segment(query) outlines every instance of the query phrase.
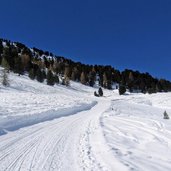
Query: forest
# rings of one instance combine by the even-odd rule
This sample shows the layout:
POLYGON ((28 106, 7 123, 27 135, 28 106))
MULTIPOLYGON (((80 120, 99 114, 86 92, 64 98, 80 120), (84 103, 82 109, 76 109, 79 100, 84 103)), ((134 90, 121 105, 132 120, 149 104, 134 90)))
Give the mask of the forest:
POLYGON ((82 84, 93 87, 95 84, 101 87, 108 89, 113 89, 113 85, 118 85, 114 87, 118 89, 120 87, 126 89, 130 92, 152 93, 161 92, 167 92, 171 91, 171 82, 165 79, 160 79, 152 77, 149 73, 141 73, 138 71, 134 71, 130 69, 126 69, 122 72, 116 69, 109 65, 104 66, 102 65, 87 65, 80 62, 75 62, 70 59, 60 56, 55 55, 47 51, 44 51, 37 48, 36 47, 30 48, 23 44, 18 42, 14 42, 4 39, 0 39, 0 65, 5 68, 6 74, 10 72, 16 73, 20 76, 26 74, 33 80, 35 79, 40 82, 46 81, 47 84, 52 86, 55 84, 60 84, 64 85, 69 86, 70 80, 82 83, 82 84))

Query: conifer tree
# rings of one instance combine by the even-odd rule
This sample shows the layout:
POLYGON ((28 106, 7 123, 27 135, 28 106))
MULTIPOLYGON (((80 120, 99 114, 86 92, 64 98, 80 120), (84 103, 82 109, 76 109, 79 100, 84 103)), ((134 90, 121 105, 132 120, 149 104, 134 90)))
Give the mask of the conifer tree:
POLYGON ((1 65, 2 58, 1 54, 3 53, 3 47, 1 39, 0 41, 0 63, 1 65))
POLYGON ((54 76, 55 82, 57 84, 59 84, 59 78, 57 74, 54 76))
POLYGON ((108 82, 106 73, 104 73, 103 76, 103 87, 106 88, 107 88, 107 86, 108 82))
POLYGON ((99 95, 99 96, 103 96, 103 91, 101 87, 100 87, 98 91, 99 95))
POLYGON ((126 89, 124 85, 120 85, 119 88, 119 94, 122 95, 126 92, 126 89))
POLYGON ((134 77, 132 72, 130 72, 129 75, 129 80, 132 81, 134 80, 134 77))
POLYGON ((67 86, 71 85, 70 84, 70 80, 69 77, 65 77, 64 79, 66 87, 67 86))
POLYGON ((14 72, 19 74, 20 76, 23 72, 23 68, 22 64, 21 57, 18 57, 16 58, 15 59, 14 72))
POLYGON ((43 82, 44 81, 44 77, 43 73, 39 67, 36 73, 36 78, 38 82, 43 82))
POLYGON ((30 68, 29 74, 29 78, 33 80, 35 79, 36 75, 33 68, 31 70, 30 68))
POLYGON ((75 71, 72 71, 71 78, 71 80, 76 81, 76 75, 75 71))
POLYGON ((50 69, 49 71, 48 69, 47 78, 47 85, 49 85, 53 86, 55 83, 55 79, 53 74, 50 69))
POLYGON ((2 78, 2 85, 6 87, 9 86, 9 82, 7 70, 5 69, 3 69, 2 78))
POLYGON ((64 77, 70 77, 70 70, 69 66, 66 66, 64 72, 64 77))
POLYGON ((10 51, 9 47, 4 47, 3 50, 2 57, 4 58, 9 62, 10 55, 10 51))
POLYGON ((169 119, 169 116, 166 111, 163 113, 164 117, 162 118, 166 119, 169 119))
POLYGON ((44 80, 45 78, 46 80, 46 72, 43 68, 42 72, 44 80))
POLYGON ((89 84, 92 88, 94 86, 96 78, 96 73, 94 71, 90 71, 89 74, 89 84))
POLYGON ((62 78, 62 83, 60 84, 65 85, 65 80, 66 79, 62 78))
POLYGON ((3 68, 4 67, 7 72, 8 72, 10 68, 9 64, 6 59, 6 58, 3 57, 1 64, 3 68))
POLYGON ((80 82, 85 85, 86 85, 86 80, 85 73, 83 72, 81 73, 80 82))

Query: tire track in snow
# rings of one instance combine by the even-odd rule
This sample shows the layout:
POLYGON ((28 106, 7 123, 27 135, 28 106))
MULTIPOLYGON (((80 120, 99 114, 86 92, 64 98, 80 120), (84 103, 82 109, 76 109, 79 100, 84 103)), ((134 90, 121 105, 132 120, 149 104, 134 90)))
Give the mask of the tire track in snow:
POLYGON ((97 170, 104 171, 109 170, 107 164, 103 161, 106 161, 105 157, 109 154, 107 145, 103 144, 103 149, 99 148, 101 144, 99 144, 98 149, 93 147, 97 144, 96 139, 101 140, 101 130, 97 131, 100 127, 99 118, 104 111, 107 110, 110 105, 110 102, 106 100, 102 100, 97 103, 94 107, 87 111, 83 111, 71 116, 63 117, 50 121, 45 122, 12 132, 6 135, 0 137, 0 142, 2 138, 2 143, 0 149, 4 152, 0 154, 0 170, 11 171, 54 171, 59 170, 64 171, 68 170, 72 171, 79 170, 97 170), (103 153, 106 155, 103 157, 103 153), (102 155, 100 158, 99 155, 102 155))

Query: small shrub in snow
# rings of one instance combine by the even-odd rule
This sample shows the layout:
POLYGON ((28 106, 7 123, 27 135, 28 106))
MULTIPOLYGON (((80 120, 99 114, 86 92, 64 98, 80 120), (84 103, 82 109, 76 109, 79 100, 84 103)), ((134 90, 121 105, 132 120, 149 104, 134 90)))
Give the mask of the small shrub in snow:
POLYGON ((163 113, 164 117, 163 119, 169 119, 169 117, 166 111, 163 113))
POLYGON ((95 90, 94 95, 94 96, 99 97, 99 96, 95 90))

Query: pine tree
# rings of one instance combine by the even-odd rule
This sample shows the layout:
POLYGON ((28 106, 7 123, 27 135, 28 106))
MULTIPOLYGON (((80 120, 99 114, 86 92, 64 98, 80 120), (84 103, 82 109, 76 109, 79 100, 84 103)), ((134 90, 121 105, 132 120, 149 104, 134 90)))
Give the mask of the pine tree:
POLYGON ((52 72, 50 71, 52 70, 48 70, 47 77, 47 85, 49 85, 53 86, 55 83, 55 77, 54 77, 52 72))
POLYGON ((2 78, 2 85, 6 87, 10 85, 9 82, 8 75, 6 69, 3 69, 2 78))
POLYGON ((85 73, 83 72, 81 73, 80 82, 85 85, 86 85, 86 80, 85 73))
POLYGON ((2 58, 1 54, 3 53, 3 45, 1 39, 0 41, 0 63, 1 65, 2 58))
POLYGON ((43 82, 44 81, 44 77, 43 73, 40 68, 39 68, 36 73, 36 78, 38 82, 43 82))
POLYGON ((65 80, 66 79, 62 78, 62 83, 60 84, 65 85, 65 80))
POLYGON ((64 77, 68 77, 69 79, 71 72, 70 74, 70 69, 69 66, 65 67, 64 76, 64 77))
POLYGON ((100 87, 98 91, 99 95, 99 96, 103 96, 103 91, 101 87, 100 87))
POLYGON ((21 57, 18 57, 16 58, 15 59, 14 72, 19 74, 20 76, 23 72, 23 68, 22 64, 21 57))
MULTIPOLYGON (((10 68, 10 49, 7 47, 6 46, 3 50, 2 58, 3 57, 1 64, 3 67, 7 69, 8 72, 10 68)), ((11 61, 12 61, 12 60, 11 59, 11 61)))
POLYGON ((129 72, 129 74, 127 84, 128 88, 130 92, 133 92, 133 88, 135 87, 133 80, 134 82, 134 77, 132 72, 129 72))
POLYGON ((169 116, 166 111, 162 114, 164 115, 164 119, 169 119, 169 116))
POLYGON ((6 71, 9 71, 10 68, 9 64, 5 58, 3 57, 1 64, 3 68, 4 67, 6 71))
POLYGON ((59 84, 59 78, 57 74, 54 76, 55 82, 57 84, 59 84))
POLYGON ((46 80, 46 72, 43 68, 42 72, 44 80, 45 78, 46 80))
POLYGON ((36 76, 33 68, 31 70, 30 68, 29 74, 29 78, 33 80, 34 80, 36 76))
POLYGON ((103 76, 103 87, 106 88, 107 88, 108 82, 106 73, 104 73, 103 76))
POLYGON ((70 84, 70 80, 69 77, 65 77, 64 79, 66 87, 67 86, 71 85, 70 84))
POLYGON ((121 85, 119 87, 119 94, 122 95, 126 92, 126 90, 125 86, 121 85))
POLYGON ((76 75, 75 71, 72 71, 71 78, 71 80, 76 81, 76 75))
POLYGON ((90 71, 89 74, 89 84, 92 88, 94 86, 96 78, 96 74, 95 71, 90 71))
POLYGON ((129 80, 132 81, 134 80, 134 77, 132 72, 130 72, 129 75, 129 80))
POLYGON ((78 70, 75 66, 73 70, 72 69, 71 80, 76 81, 80 80, 78 78, 78 70))

